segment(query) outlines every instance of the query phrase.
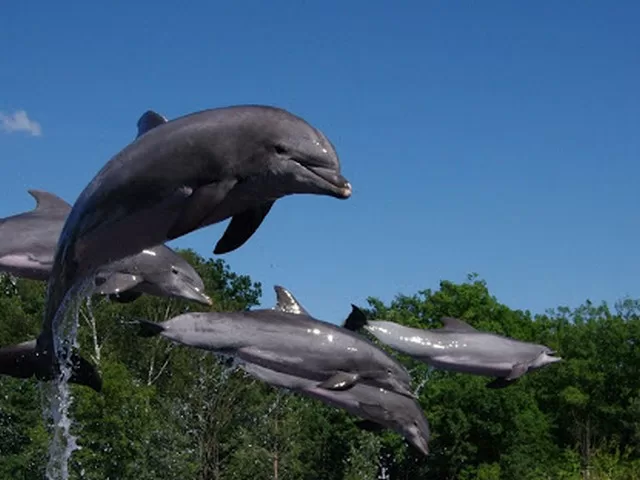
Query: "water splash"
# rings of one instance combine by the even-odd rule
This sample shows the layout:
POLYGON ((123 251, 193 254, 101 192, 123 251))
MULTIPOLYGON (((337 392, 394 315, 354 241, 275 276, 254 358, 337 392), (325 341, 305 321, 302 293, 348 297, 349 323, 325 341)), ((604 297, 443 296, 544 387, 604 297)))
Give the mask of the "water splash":
POLYGON ((77 443, 77 438, 71 432, 72 420, 69 415, 69 409, 73 400, 69 384, 72 371, 71 355, 74 348, 78 348, 77 335, 80 308, 83 300, 91 294, 94 280, 92 277, 75 284, 67 293, 52 323, 53 342, 55 359, 60 366, 60 375, 54 380, 43 385, 45 400, 49 405, 49 409, 45 416, 45 421, 50 421, 52 428, 52 438, 49 445, 49 456, 45 476, 47 480, 69 480, 69 461, 73 452, 81 448, 77 443))

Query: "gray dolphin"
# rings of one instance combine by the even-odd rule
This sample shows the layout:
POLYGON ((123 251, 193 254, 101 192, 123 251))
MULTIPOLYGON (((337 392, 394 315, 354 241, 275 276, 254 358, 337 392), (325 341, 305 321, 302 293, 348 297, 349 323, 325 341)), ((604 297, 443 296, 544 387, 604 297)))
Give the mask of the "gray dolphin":
POLYGON ((397 361, 363 337, 340 327, 304 314, 289 313, 278 309, 261 309, 241 312, 199 312, 183 314, 161 323, 140 320, 140 336, 151 336, 160 335, 177 343, 235 357, 239 360, 256 364, 275 371, 305 378, 316 382, 319 388, 331 390, 348 390, 358 383, 364 383, 383 388, 411 398, 416 398, 410 388, 411 379, 407 371, 397 361))
MULTIPOLYGON (((56 314, 71 289, 96 273, 100 267, 209 225, 232 218, 213 253, 231 252, 244 244, 258 228, 277 199, 292 194, 315 194, 344 199, 351 197, 351 184, 340 174, 340 162, 333 146, 324 134, 302 119, 280 108, 256 105, 244 105, 205 110, 165 122, 163 117, 152 111, 145 112, 139 121, 137 138, 108 161, 77 198, 60 234, 48 287, 43 326, 36 345, 40 379, 52 378, 61 371, 53 350, 54 333, 60 319, 56 314)), ((69 358, 71 345, 62 345, 63 362, 69 358)))
POLYGON ((95 280, 96 285, 95 292, 99 294, 108 295, 113 299, 123 302, 134 300, 141 295, 145 294, 162 297, 172 297, 195 301, 201 304, 208 305, 212 304, 210 297, 206 295, 203 281, 191 264, 165 244, 142 250, 139 254, 113 262, 98 270, 95 280))
POLYGON ((367 320, 363 312, 354 305, 352 313, 345 322, 344 327, 352 331, 362 328, 371 333, 381 342, 396 350, 439 369, 497 378, 486 385, 490 388, 503 388, 509 386, 526 373, 561 360, 554 351, 545 346, 521 341, 492 333, 479 331, 460 319, 449 317, 442 318, 443 328, 432 330, 427 330, 408 327, 389 321, 367 320))
MULTIPOLYGON (((367 421, 357 423, 362 428, 375 431, 381 426, 388 428, 404 436, 408 442, 422 453, 428 456, 430 435, 429 425, 419 404, 415 400, 381 388, 357 382, 351 389, 344 391, 329 390, 319 387, 315 381, 275 371, 254 364, 243 362, 239 367, 255 378, 278 388, 287 389, 305 396, 319 400, 329 405, 342 409, 367 421)), ((275 286, 277 300, 274 309, 296 314, 309 315, 289 290, 281 286, 275 286)))
POLYGON ((68 203, 55 195, 41 190, 28 190, 29 194, 36 200, 36 206, 33 210, 0 219, 0 271, 4 271, 19 277, 43 281, 48 279, 51 271, 55 249, 62 227, 71 207, 68 203))
POLYGON ((365 384, 358 383, 348 390, 344 391, 335 391, 322 388, 315 381, 279 372, 250 363, 240 364, 241 369, 257 379, 278 388, 287 389, 308 397, 316 399, 334 407, 343 409, 352 414, 369 421, 359 423, 359 427, 373 431, 379 430, 378 426, 386 427, 402 435, 408 442, 426 456, 429 452, 428 443, 430 439, 430 431, 428 422, 422 410, 415 400, 381 388, 365 384))
MULTIPOLYGON (((211 299, 205 294, 203 281, 192 266, 182 257, 165 245, 159 245, 144 250, 137 254, 102 267, 96 277, 96 285, 95 293, 106 295, 117 301, 131 301, 144 293, 156 296, 181 298, 198 302, 207 305, 211 305, 211 299)), ((0 270, 22 278, 37 280, 47 280, 51 272, 56 245, 65 220, 71 208, 67 202, 50 192, 32 189, 27 191, 36 201, 36 208, 30 211, 0 219, 0 270)))

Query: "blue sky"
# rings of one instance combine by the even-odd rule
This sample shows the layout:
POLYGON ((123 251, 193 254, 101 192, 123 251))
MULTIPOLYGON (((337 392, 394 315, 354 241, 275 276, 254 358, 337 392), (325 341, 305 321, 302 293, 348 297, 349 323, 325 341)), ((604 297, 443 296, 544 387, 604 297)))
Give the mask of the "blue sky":
MULTIPOLYGON (((348 312, 350 302, 362 304, 369 295, 389 301, 398 293, 412 294, 423 288, 437 288, 440 280, 463 281, 469 272, 478 272, 498 299, 512 307, 540 312, 549 307, 640 295, 640 88, 640 4, 634 1, 492 2, 361 2, 124 2, 59 4, 43 2, 7 2, 0 17, 0 130, 0 217, 33 208, 27 188, 48 189, 72 202, 105 162, 135 136, 137 117, 150 108, 171 118, 202 109, 241 103, 260 103, 282 106, 322 129, 335 144, 355 194, 348 200, 299 195, 279 200, 258 232, 242 249, 223 257, 233 269, 263 283, 264 305, 273 305, 272 284, 286 285, 317 317, 339 323, 348 312), (19 130, 33 126, 36 121, 41 131, 19 130), (28 119, 13 116, 22 109, 28 119)), ((189 247, 208 257, 226 225, 219 224, 181 238, 169 245, 189 247)))

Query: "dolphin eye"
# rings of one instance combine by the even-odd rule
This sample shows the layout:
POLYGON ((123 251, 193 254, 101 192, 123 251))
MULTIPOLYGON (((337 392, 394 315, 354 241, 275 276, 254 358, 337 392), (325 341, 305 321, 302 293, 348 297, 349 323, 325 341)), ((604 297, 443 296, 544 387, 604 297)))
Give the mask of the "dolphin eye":
POLYGON ((176 267, 172 267, 171 271, 172 271, 173 274, 177 275, 179 272, 177 268, 176 267))
POLYGON ((275 146, 274 144, 274 151, 278 154, 283 154, 287 153, 287 148, 280 144, 276 144, 275 146))

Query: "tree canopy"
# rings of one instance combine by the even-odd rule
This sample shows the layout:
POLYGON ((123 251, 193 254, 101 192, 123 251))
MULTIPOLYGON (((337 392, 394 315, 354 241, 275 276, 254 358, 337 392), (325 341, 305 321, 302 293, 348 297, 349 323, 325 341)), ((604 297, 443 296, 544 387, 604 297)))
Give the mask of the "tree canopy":
MULTIPOLYGON (((161 338, 144 339, 136 336, 131 320, 140 317, 160 321, 189 310, 205 310, 185 301, 144 296, 129 304, 119 304, 97 296, 81 310, 79 339, 83 355, 97 364, 105 380, 101 394, 73 384, 73 431, 81 448, 71 458, 72 479, 272 479, 365 480, 382 475, 395 480, 420 479, 606 479, 625 480, 640 479, 640 301, 626 298, 613 305, 587 303, 575 309, 559 307, 540 315, 507 307, 490 294, 486 283, 473 274, 463 284, 441 281, 438 291, 424 290, 411 295, 399 295, 387 305, 375 298, 368 298, 368 314, 418 328, 438 328, 442 316, 460 317, 476 328, 546 345, 557 351, 564 361, 524 376, 516 384, 501 390, 486 389, 487 378, 435 370, 390 350, 411 373, 432 432, 431 453, 427 458, 412 450, 400 436, 393 432, 373 433, 358 429, 356 417, 313 400, 269 387, 228 366, 209 353, 177 346, 161 338)), ((42 478, 46 462, 48 437, 39 382, 0 376, 0 478, 23 479, 42 478)), ((43 314, 45 283, 0 276, 0 345, 14 344, 37 336, 43 314)), ((247 276, 234 273, 223 260, 206 259, 189 250, 179 252, 195 266, 213 300, 212 310, 241 310, 257 306, 262 286, 247 276)))

